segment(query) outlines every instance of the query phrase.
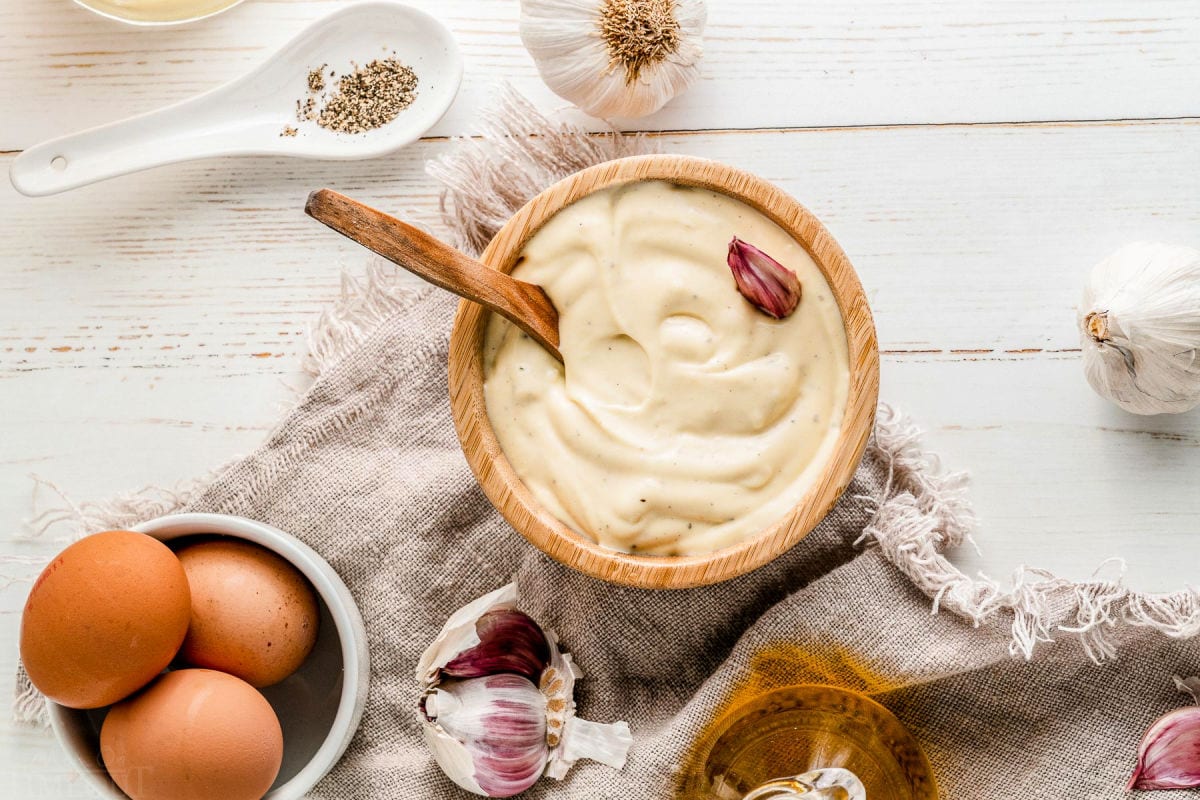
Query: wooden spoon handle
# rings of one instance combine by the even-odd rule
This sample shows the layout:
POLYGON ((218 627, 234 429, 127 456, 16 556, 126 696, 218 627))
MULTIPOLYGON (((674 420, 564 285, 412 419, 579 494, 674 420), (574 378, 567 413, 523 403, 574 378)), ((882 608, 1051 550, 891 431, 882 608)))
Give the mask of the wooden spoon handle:
POLYGON ((559 352, 558 314, 552 302, 540 286, 517 280, 474 259, 419 229, 329 189, 322 189, 310 193, 304 211, 315 219, 429 282, 469 300, 479 303, 507 318, 529 335, 561 362, 563 358, 559 352))

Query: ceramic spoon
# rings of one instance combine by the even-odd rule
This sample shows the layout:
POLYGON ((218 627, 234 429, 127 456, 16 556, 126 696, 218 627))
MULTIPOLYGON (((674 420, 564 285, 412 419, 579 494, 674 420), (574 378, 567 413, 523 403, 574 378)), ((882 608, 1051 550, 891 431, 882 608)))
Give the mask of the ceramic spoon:
MULTIPOLYGON (((462 75, 462 59, 451 33, 433 17, 402 4, 378 0, 347 6, 315 22, 252 72, 210 92, 160 110, 37 145, 23 152, 12 163, 10 176, 15 189, 32 197, 56 193, 127 173, 176 162, 215 156, 255 154, 330 159, 360 159, 382 155, 418 138, 442 117, 457 93, 462 75), (393 55, 418 75, 417 98, 390 123, 360 134, 337 134, 309 121, 297 121, 296 102, 308 98, 307 77, 310 70, 325 64, 339 75, 374 59, 393 55), (286 125, 298 129, 297 136, 281 136, 286 125)), ((335 87, 327 72, 327 92, 335 87)))
POLYGON ((553 303, 540 286, 515 279, 476 260, 419 229, 329 189, 321 189, 310 194, 304 211, 315 219, 429 282, 464 298, 479 303, 509 319, 561 362, 563 358, 559 350, 558 314, 553 303))

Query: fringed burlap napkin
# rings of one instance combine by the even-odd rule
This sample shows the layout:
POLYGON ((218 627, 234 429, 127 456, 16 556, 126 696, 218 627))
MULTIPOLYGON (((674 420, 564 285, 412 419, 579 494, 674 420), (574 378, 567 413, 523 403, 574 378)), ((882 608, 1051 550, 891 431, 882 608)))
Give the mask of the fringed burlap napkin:
MULTIPOLYGON (((360 606, 369 635, 373 674, 363 725, 345 757, 314 793, 321 799, 466 797, 441 774, 424 749, 416 716, 413 668, 420 653, 454 609, 516 577, 532 616, 555 630, 587 674, 577 688, 581 716, 598 721, 628 720, 636 738, 624 772, 581 761, 563 783, 544 778, 526 796, 626 800, 673 796, 681 763, 695 737, 737 686, 829 681, 871 694, 895 712, 925 746, 946 798, 1118 798, 1130 772, 1139 735, 1155 717, 1181 704, 1170 675, 1200 667, 1200 645, 1116 622, 1152 622, 1180 637, 1196 632, 1196 597, 1140 598, 1115 585, 1024 580, 1012 591, 962 576, 939 553, 963 540, 970 522, 961 476, 944 476, 919 449, 911 427, 895 412, 881 410, 873 443, 848 493, 826 520, 794 550, 750 575, 713 587, 679 591, 644 591, 610 586, 557 565, 530 546, 498 516, 476 485, 459 449, 447 401, 446 357, 454 300, 440 291, 398 289, 391 272, 377 266, 363 284, 353 284, 318 326, 310 365, 318 378, 264 446, 198 489, 148 508, 138 496, 114 505, 83 507, 75 516, 85 532, 180 509, 251 516, 291 532, 316 548, 344 578, 360 606), (1070 630, 1085 632, 1083 641, 1048 642, 1070 630), (930 595, 952 614, 930 614, 930 595), (1012 655, 1030 650, 1041 641, 1033 662, 1012 655), (780 659, 781 646, 803 656, 780 659)), ((444 209, 462 246, 477 251, 523 199, 561 175, 646 144, 633 138, 591 137, 549 122, 511 96, 482 141, 460 142, 430 172, 449 188, 444 209)))

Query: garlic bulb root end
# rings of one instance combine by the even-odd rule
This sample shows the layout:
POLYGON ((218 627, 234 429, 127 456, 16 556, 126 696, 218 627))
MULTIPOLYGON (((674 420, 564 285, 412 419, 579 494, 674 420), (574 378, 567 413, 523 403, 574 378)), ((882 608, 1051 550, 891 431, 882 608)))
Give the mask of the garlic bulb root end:
POLYGON ((1108 325, 1107 312, 1099 312, 1093 311, 1086 315, 1085 320, 1085 327, 1086 331, 1092 338, 1095 342, 1103 342, 1108 340, 1108 325))
POLYGON ((520 26, 521 40, 533 58, 543 80, 551 90, 589 114, 603 119, 640 117, 656 111, 699 79, 699 63, 703 53, 701 39, 706 18, 706 7, 703 0, 522 0, 520 26))

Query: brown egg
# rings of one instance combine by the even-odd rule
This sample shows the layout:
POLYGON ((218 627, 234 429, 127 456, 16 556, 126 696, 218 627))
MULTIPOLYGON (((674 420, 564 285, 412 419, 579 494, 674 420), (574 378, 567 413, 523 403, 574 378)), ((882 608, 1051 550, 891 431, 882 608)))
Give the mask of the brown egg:
POLYGON ((115 782, 133 800, 256 800, 266 793, 277 776, 282 762, 283 738, 277 715, 262 694, 241 679, 221 672, 198 668, 168 672, 139 694, 111 708, 102 725, 100 743, 104 765, 115 782))
POLYGON ((74 708, 95 708, 114 703, 145 685, 163 670, 173 658, 185 636, 190 618, 190 595, 183 567, 170 549, 151 536, 127 531, 109 531, 88 536, 65 549, 49 564, 36 581, 24 607, 20 637, 20 656, 33 684, 55 703, 74 708))
POLYGON ((261 688, 280 682, 299 668, 311 651, 317 638, 319 620, 316 594, 306 578, 279 555, 252 543, 234 538, 196 543, 177 552, 191 586, 191 623, 180 653, 190 664, 225 671, 261 688))

